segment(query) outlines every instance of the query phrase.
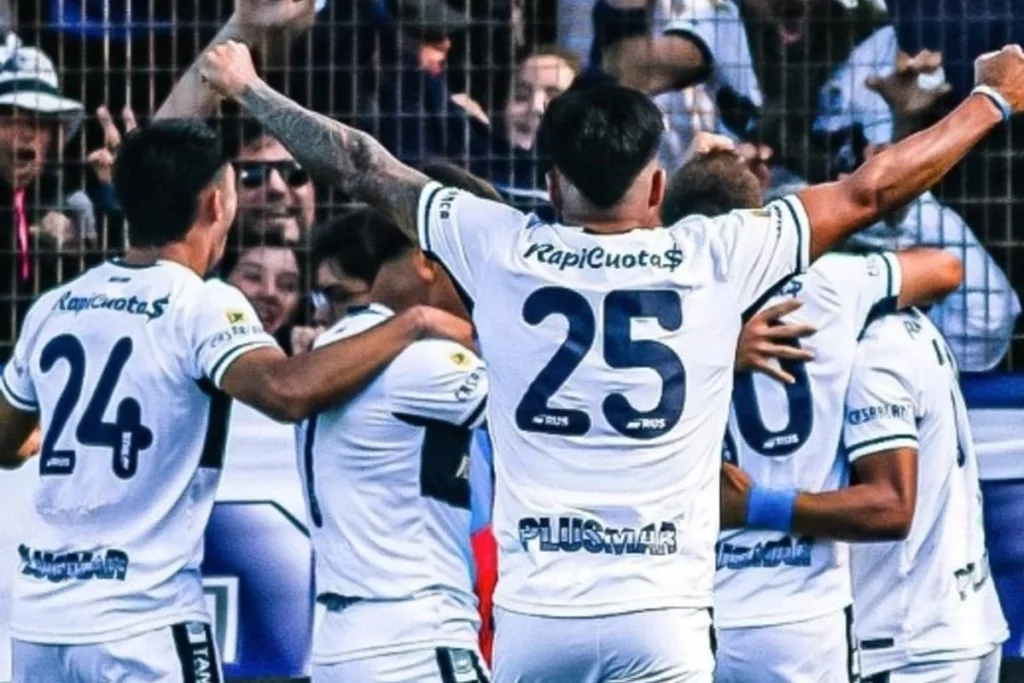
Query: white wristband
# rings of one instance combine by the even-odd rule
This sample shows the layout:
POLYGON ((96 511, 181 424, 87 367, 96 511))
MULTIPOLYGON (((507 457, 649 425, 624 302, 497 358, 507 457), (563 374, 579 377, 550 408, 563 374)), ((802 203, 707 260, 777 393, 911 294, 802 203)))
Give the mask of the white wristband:
POLYGON ((1012 116, 1013 112, 1012 106, 1003 95, 993 88, 987 85, 979 85, 972 90, 972 94, 980 94, 989 98, 997 107, 1001 112, 1004 121, 1008 121, 1012 116))

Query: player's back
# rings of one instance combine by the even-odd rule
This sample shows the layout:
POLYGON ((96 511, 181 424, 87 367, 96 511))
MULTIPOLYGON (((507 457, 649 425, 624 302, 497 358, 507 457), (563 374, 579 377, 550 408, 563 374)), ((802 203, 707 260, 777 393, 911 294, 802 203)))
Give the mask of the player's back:
MULTIPOLYGON (((473 589, 470 529, 469 450, 471 429, 482 421, 487 392, 487 376, 477 356, 451 340, 419 340, 408 347, 366 387, 344 404, 318 413, 297 427, 297 453, 303 478, 316 560, 316 585, 321 601, 344 601, 353 603, 318 630, 313 651, 318 661, 333 661, 406 649, 415 645, 475 647, 479 621, 473 589)), ((373 304, 350 313, 316 340, 319 347, 364 331, 387 320, 393 314, 384 306, 373 304)))
MULTIPOLYGON (((736 374, 725 457, 743 469, 758 486, 813 491, 835 490, 843 484, 846 469, 840 451, 845 396, 860 335, 872 311, 893 307, 900 288, 900 265, 892 254, 864 256, 829 254, 784 285, 765 305, 770 306, 795 297, 803 306, 786 317, 786 323, 811 325, 817 330, 812 336, 795 343, 814 353, 814 361, 782 363, 795 379, 793 385, 784 385, 764 375, 746 372, 736 374)), ((732 530, 723 532, 718 542, 715 596, 715 623, 723 628, 763 626, 813 618, 844 609, 851 601, 846 547, 834 541, 768 531, 732 530)))
MULTIPOLYGON (((806 222, 795 198, 754 213, 738 213, 719 219, 695 218, 669 228, 643 229, 608 236, 530 219, 516 229, 495 228, 482 261, 450 269, 463 286, 473 277, 474 317, 491 378, 489 429, 494 442, 496 479, 495 528, 502 554, 495 603, 508 609, 547 615, 601 615, 656 608, 709 606, 713 579, 713 547, 718 528, 718 474, 741 312, 769 288, 807 262, 806 222)), ((448 211, 452 201, 471 201, 442 194, 436 216, 427 198, 428 221, 468 223, 471 207, 448 211)), ((426 225, 428 250, 449 249, 456 259, 459 246, 439 245, 440 234, 426 225)))
POLYGON ((218 281, 206 282, 186 267, 166 260, 141 268, 111 260, 41 297, 27 316, 12 364, 4 378, 4 392, 19 408, 39 410, 43 441, 37 461, 42 479, 33 504, 39 523, 22 543, 12 626, 16 637, 30 641, 60 643, 97 642, 185 621, 206 621, 199 572, 203 535, 219 477, 230 402, 205 376, 214 377, 237 356, 239 340, 250 336, 253 345, 272 344, 239 292, 218 281), (238 308, 215 309, 218 320, 205 320, 198 311, 211 300, 236 301, 238 308), (223 351, 215 367, 203 367, 223 351))
POLYGON ((908 538, 897 542, 854 544, 851 549, 857 633, 866 672, 886 670, 921 659, 932 662, 962 657, 962 651, 975 650, 980 657, 1006 638, 1006 625, 989 571, 982 515, 982 500, 977 459, 966 406, 960 390, 954 358, 940 332, 927 317, 913 310, 880 318, 869 326, 858 349, 846 422, 846 448, 852 460, 881 448, 916 447, 918 451, 916 505, 908 538), (898 394, 890 394, 889 385, 898 386, 898 394))

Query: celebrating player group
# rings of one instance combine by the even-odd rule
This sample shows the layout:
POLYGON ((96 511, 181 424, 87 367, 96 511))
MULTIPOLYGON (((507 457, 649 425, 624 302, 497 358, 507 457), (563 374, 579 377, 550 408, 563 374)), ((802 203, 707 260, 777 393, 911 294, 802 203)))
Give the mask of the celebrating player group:
POLYGON ((311 352, 286 358, 239 290, 207 276, 220 261, 236 210, 235 176, 217 134, 199 120, 160 120, 126 135, 115 162, 115 185, 130 228, 131 249, 37 299, 0 382, 0 464, 14 468, 26 460, 23 444, 38 425, 42 434, 34 517, 21 542, 11 624, 15 683, 216 682, 222 677, 201 586, 202 541, 220 474, 232 398, 297 427, 297 452, 315 555, 317 598, 326 612, 314 636, 312 681, 381 683, 841 683, 995 683, 1007 630, 987 567, 976 456, 953 357, 939 332, 916 308, 944 297, 960 283, 959 263, 942 251, 830 255, 846 238, 932 187, 990 131, 1024 108, 1024 51, 1015 45, 977 59, 975 92, 938 124, 879 153, 848 177, 762 205, 755 177, 729 152, 696 156, 671 179, 655 162, 664 119, 646 95, 616 85, 580 84, 553 100, 544 115, 552 164, 547 183, 558 224, 432 181, 397 160, 369 135, 298 106, 257 77, 247 46, 229 41, 209 48, 196 67, 208 86, 262 124, 315 176, 367 205, 312 248, 318 284, 326 291, 340 277, 349 295, 323 304, 330 326, 311 352), (478 429, 493 443, 493 526, 499 548, 492 675, 478 648, 479 618, 471 585, 469 446, 478 429), (774 379, 736 365, 745 321, 781 310, 792 335, 774 379), (693 171, 714 175, 724 215, 706 216, 684 179, 693 171))

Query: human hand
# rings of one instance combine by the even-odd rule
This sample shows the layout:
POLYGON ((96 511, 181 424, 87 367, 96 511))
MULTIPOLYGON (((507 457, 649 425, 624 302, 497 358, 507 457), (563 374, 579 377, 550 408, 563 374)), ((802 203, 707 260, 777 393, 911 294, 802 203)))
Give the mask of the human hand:
MULTIPOLYGON (((106 184, 112 183, 112 175, 114 160, 123 136, 114 121, 107 107, 101 105, 95 112, 104 134, 104 146, 88 153, 87 160, 100 182, 106 184)), ((127 133, 137 128, 137 122, 133 110, 127 104, 122 111, 122 119, 124 123, 124 132, 127 133)))
POLYGON ((721 525, 723 529, 744 527, 746 521, 748 500, 750 491, 753 485, 750 477, 744 471, 729 463, 723 463, 721 469, 720 485, 721 497, 720 503, 721 525))
POLYGON ((698 131, 694 135, 689 147, 686 151, 683 164, 697 157, 720 151, 735 151, 736 146, 734 142, 731 138, 706 131, 698 131))
POLYGON ((912 57, 902 51, 898 53, 896 70, 890 76, 869 78, 865 83, 868 88, 878 93, 890 108, 896 118, 919 118, 934 110, 942 99, 952 91, 952 86, 943 80, 930 87, 925 81, 942 77, 943 58, 941 53, 926 50, 922 50, 912 57))
POLYGON ((411 309, 418 318, 418 327, 421 337, 445 338, 457 342, 470 349, 475 349, 474 329, 470 322, 437 308, 426 306, 417 306, 411 309))
POLYGON ((41 448, 41 433, 40 428, 36 427, 22 446, 20 447, 17 455, 19 460, 24 461, 38 454, 41 448))
POLYGON ((992 88, 1001 94, 1009 103, 1014 114, 1024 110, 1024 52, 1020 45, 1013 44, 1005 46, 1001 50, 981 55, 975 62, 975 85, 984 85, 992 88))
POLYGON ((776 361, 790 361, 805 362, 813 359, 813 353, 792 342, 813 334, 817 331, 813 326, 805 324, 785 324, 780 319, 800 308, 803 304, 798 300, 792 299, 762 310, 744 325, 737 348, 736 363, 737 370, 759 372, 786 384, 793 384, 796 378, 781 368, 776 361))
POLYGON ((311 351, 316 338, 323 333, 324 328, 320 327, 300 326, 296 326, 291 329, 290 337, 292 356, 311 351))
POLYGON ((259 81, 249 47, 239 42, 231 40, 211 46, 201 56, 198 63, 200 76, 210 87, 223 96, 232 99, 240 97, 246 90, 259 81))

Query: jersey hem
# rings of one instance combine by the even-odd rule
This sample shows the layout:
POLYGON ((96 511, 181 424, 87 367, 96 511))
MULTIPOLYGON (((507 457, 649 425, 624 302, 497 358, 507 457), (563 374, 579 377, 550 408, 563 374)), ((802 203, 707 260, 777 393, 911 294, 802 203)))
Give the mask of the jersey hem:
POLYGON ((844 610, 853 604, 852 598, 848 598, 843 601, 838 601, 816 610, 777 614, 768 614, 738 619, 722 618, 723 609, 715 607, 715 627, 721 629, 742 629, 785 625, 818 619, 844 610))
POLYGON ((329 665, 377 657, 410 653, 426 649, 447 648, 469 649, 479 654, 479 640, 475 636, 464 640, 456 638, 426 639, 397 644, 391 644, 375 648, 371 648, 336 654, 312 654, 311 661, 313 665, 329 665))
POLYGON ((193 609, 166 615, 150 620, 136 622, 110 630, 83 634, 55 634, 49 630, 44 633, 35 632, 30 629, 23 629, 12 623, 10 627, 10 634, 12 639, 30 643, 49 645, 84 645, 118 641, 185 622, 211 623, 209 615, 204 612, 193 609))
POLYGON ((668 609, 690 609, 699 610, 712 608, 712 599, 683 598, 669 599, 659 597, 638 601, 631 601, 627 607, 622 602, 581 605, 577 603, 572 605, 557 605, 527 602, 521 600, 495 597, 493 604, 502 609, 530 616, 553 617, 594 617, 613 616, 638 612, 668 609))
POLYGON ((949 650, 902 650, 891 657, 879 657, 877 663, 871 661, 871 656, 865 657, 865 652, 861 649, 861 676, 873 676, 883 673, 896 671, 904 667, 923 664, 960 662, 981 658, 1001 647, 1003 642, 1010 636, 1006 631, 1004 639, 997 642, 949 650))

